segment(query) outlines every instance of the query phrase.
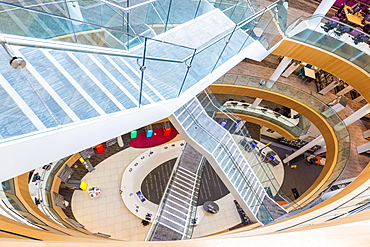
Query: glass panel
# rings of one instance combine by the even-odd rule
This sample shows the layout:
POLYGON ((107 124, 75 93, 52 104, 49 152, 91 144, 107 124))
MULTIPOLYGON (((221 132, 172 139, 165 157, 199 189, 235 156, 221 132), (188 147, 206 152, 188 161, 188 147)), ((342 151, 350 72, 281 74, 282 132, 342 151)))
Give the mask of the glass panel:
MULTIPOLYGON (((333 109, 327 108, 326 104, 313 96, 298 89, 290 86, 286 84, 274 83, 271 88, 262 88, 268 90, 282 94, 300 101, 311 107, 319 113, 323 114, 333 128, 339 141, 340 152, 338 154, 338 163, 336 164, 335 173, 329 181, 315 193, 316 194, 306 201, 308 202, 314 199, 332 183, 339 175, 346 164, 349 154, 349 137, 348 132, 341 119, 333 109)), ((225 104, 223 107, 226 107, 234 112, 245 114, 268 120, 271 122, 283 127, 287 124, 281 117, 277 118, 276 116, 271 114, 269 110, 263 112, 259 109, 254 109, 236 102, 236 104, 225 104)), ((243 147, 241 147, 242 151, 248 161, 253 164, 253 169, 257 175, 266 185, 266 187, 270 187, 271 191, 280 195, 287 201, 291 201, 286 197, 279 193, 279 186, 275 178, 270 175, 271 171, 263 165, 259 167, 257 162, 250 162, 251 158, 250 159, 251 154, 246 153, 243 147)), ((228 82, 224 78, 229 78, 237 84, 250 86, 251 87, 260 88, 260 84, 258 83, 262 79, 248 76, 243 76, 230 74, 226 74, 223 78, 226 84, 228 82)), ((310 124, 308 120, 301 115, 297 128, 306 133, 310 124)), ((299 208, 298 205, 293 205, 294 208, 299 208)), ((241 146, 240 140, 237 145, 241 146)))
POLYGON ((300 41, 305 42, 318 47, 332 52, 352 62, 368 71, 370 71, 368 67, 370 60, 369 56, 370 52, 368 45, 366 44, 370 39, 369 35, 358 28, 350 26, 345 23, 338 21, 335 19, 322 16, 316 16, 314 17, 302 17, 289 26, 287 30, 286 29, 287 36, 300 41))
POLYGON ((11 194, 15 195, 14 181, 13 179, 9 179, 11 180, 4 181, 0 184, 2 184, 2 191, 8 194, 11 194))

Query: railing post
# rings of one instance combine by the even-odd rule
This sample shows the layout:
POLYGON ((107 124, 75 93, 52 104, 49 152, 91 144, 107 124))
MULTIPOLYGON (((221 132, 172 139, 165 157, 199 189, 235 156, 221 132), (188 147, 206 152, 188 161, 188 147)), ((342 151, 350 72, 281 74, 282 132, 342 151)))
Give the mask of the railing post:
POLYGON ((200 5, 202 1, 203 0, 199 0, 198 3, 195 13, 194 18, 196 18, 199 10, 200 5))
POLYGON ((146 69, 145 64, 146 49, 147 43, 147 38, 145 38, 144 41, 143 58, 142 64, 140 65, 141 77, 140 89, 139 98, 139 108, 141 105, 143 89, 144 75, 144 70, 146 69))
POLYGON ((177 98, 181 95, 182 90, 186 80, 187 76, 192 65, 193 60, 195 56, 197 49, 194 49, 193 55, 192 56, 190 60, 190 62, 187 66, 187 70, 185 75, 184 78, 183 82, 179 90, 179 92, 177 98))
POLYGON ((235 31, 238 27, 236 24, 228 40, 224 40, 226 41, 226 44, 225 44, 223 49, 218 57, 218 58, 211 72, 213 72, 216 67, 218 63, 218 61, 219 61, 227 46, 230 42, 235 31))
POLYGON ((165 25, 164 30, 165 33, 167 30, 167 29, 169 18, 171 8, 172 2, 172 0, 170 0, 170 1, 167 14, 165 25))

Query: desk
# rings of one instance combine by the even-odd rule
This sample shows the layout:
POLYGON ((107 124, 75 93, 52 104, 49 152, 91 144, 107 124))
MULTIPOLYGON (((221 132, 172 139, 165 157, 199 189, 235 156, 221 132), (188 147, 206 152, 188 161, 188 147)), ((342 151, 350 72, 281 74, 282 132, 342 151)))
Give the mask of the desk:
POLYGON ((100 188, 98 186, 94 186, 94 187, 88 189, 88 192, 91 199, 94 199, 100 196, 101 194, 100 188))
MULTIPOLYGON (((357 14, 352 14, 352 12, 353 12, 351 7, 346 5, 343 10, 345 14, 348 21, 355 24, 360 26, 364 26, 364 23, 363 25, 362 21, 364 17, 358 15, 359 12, 355 13, 357 14)), ((365 24, 366 24, 370 23, 370 22, 365 22, 365 24)))
POLYGON ((304 70, 305 76, 309 77, 313 79, 316 79, 315 72, 315 70, 305 67, 304 66, 304 70))

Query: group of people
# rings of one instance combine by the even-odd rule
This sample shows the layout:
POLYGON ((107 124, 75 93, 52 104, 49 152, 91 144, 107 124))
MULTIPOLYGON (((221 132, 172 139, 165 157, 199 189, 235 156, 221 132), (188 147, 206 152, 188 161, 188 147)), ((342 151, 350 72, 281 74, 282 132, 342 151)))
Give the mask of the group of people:
POLYGON ((370 39, 370 7, 359 5, 361 4, 356 4, 349 8, 344 2, 341 7, 337 10, 336 16, 334 16, 322 26, 325 32, 333 31, 337 38, 341 37, 344 34, 348 32, 354 42, 355 46, 360 43, 369 43, 370 39), (347 14, 355 15, 357 19, 362 21, 350 21, 347 14), (341 22, 346 23, 347 25, 339 23, 341 22))
POLYGON ((336 14, 336 17, 338 17, 340 21, 345 22, 350 25, 361 28, 365 33, 370 34, 370 6, 366 6, 359 3, 355 4, 356 5, 351 6, 351 14, 354 15, 358 16, 362 18, 362 22, 361 25, 356 25, 353 23, 348 22, 346 15, 345 10, 344 11, 346 4, 344 3, 343 2, 341 6, 338 10, 336 14))

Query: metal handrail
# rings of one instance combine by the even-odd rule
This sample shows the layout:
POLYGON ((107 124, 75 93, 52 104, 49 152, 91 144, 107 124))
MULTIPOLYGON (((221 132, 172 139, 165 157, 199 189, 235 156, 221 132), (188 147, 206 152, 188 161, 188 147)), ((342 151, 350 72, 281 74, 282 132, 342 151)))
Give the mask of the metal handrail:
POLYGON ((13 7, 16 9, 22 9, 27 11, 36 13, 38 14, 50 16, 54 18, 61 19, 68 21, 72 21, 75 23, 84 24, 112 31, 126 34, 140 38, 147 39, 155 41, 172 45, 193 50, 194 48, 165 41, 161 40, 159 40, 144 36, 127 32, 120 30, 104 26, 83 21, 69 18, 49 13, 44 12, 37 10, 31 9, 21 6, 13 5, 13 4, 0 1, 0 4, 2 4, 13 7))
MULTIPOLYGON (((240 117, 231 112, 224 111, 223 109, 220 109, 210 97, 209 95, 213 95, 213 93, 210 88, 207 88, 204 90, 205 94, 213 106, 220 112, 221 112, 230 120, 235 124, 237 124, 236 120, 240 120, 240 117)), ((298 208, 298 205, 297 205, 284 194, 280 193, 278 188, 275 188, 278 195, 288 202, 289 202, 289 205, 296 209, 298 208)), ((243 137, 246 138, 250 138, 251 140, 251 137, 247 129, 242 127, 241 132, 243 137)), ((257 160, 258 160, 260 164, 261 164, 258 153, 257 154, 255 150, 252 150, 252 152, 257 160)), ((260 166, 266 175, 267 175, 267 173, 263 165, 261 165, 260 166)), ((272 174, 273 174, 269 167, 268 168, 272 174)), ((273 183, 270 184, 273 185, 273 183)))
POLYGON ((278 2, 285 2, 285 0, 279 0, 262 9, 257 12, 248 18, 243 21, 240 22, 236 25, 243 26, 257 17, 258 17, 270 10, 278 6, 278 2))
POLYGON ((112 6, 117 8, 125 12, 129 12, 133 9, 156 1, 158 0, 149 0, 145 2, 139 3, 135 5, 128 7, 125 8, 111 2, 106 0, 97 0, 99 1, 112 6))
MULTIPOLYGON (((0 36, 4 36, 4 41, 9 44, 14 45, 33 47, 42 48, 47 48, 57 50, 67 51, 84 52, 88 53, 106 55, 119 56, 131 58, 141 59, 144 57, 141 55, 137 55, 128 53, 128 51, 121 50, 112 48, 99 47, 88 45, 77 44, 66 42, 40 39, 21 36, 12 35, 6 34, 0 34, 0 36)), ((179 63, 183 63, 189 59, 188 57, 182 60, 170 59, 156 57, 150 56, 146 56, 145 59, 157 61, 161 61, 179 63)))
MULTIPOLYGON (((179 109, 183 108, 188 114, 191 119, 192 117, 193 122, 197 124, 197 126, 205 132, 211 138, 218 143, 218 145, 222 147, 223 149, 227 154, 229 158, 232 162, 234 167, 238 170, 243 179, 248 186, 258 202, 259 205, 258 210, 261 206, 265 207, 262 201, 258 196, 256 192, 245 175, 238 163, 233 156, 228 147, 215 137, 206 129, 198 121, 189 110, 186 105, 179 109)), ((269 212, 266 210, 270 217, 273 219, 269 212)), ((259 180, 257 179, 261 186, 263 187, 259 180)), ((230 134, 228 131, 226 134, 230 134)), ((233 139, 232 136, 231 139, 233 139)))

